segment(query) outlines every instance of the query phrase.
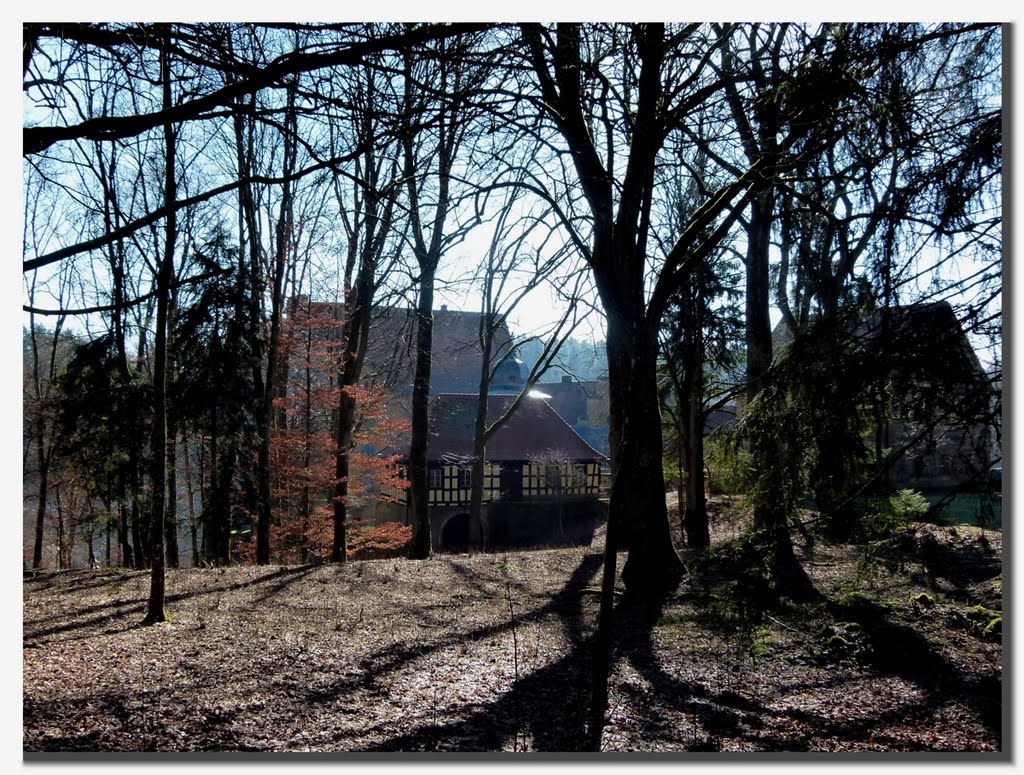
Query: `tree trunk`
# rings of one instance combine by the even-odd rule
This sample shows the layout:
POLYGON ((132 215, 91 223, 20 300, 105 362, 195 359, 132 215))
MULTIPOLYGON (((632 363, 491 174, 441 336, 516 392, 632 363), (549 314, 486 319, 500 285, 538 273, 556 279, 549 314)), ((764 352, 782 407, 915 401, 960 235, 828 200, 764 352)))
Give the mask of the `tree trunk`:
POLYGON ((679 436, 679 440, 676 451, 676 475, 677 479, 676 484, 677 507, 680 523, 680 528, 684 530, 685 512, 685 506, 687 497, 686 492, 687 462, 688 456, 687 449, 685 445, 685 429, 681 427, 677 424, 676 431, 679 436))
MULTIPOLYGON (((150 557, 152 567, 150 593, 144 625, 166 621, 165 598, 164 531, 168 513, 166 488, 168 423, 167 402, 167 334, 176 234, 176 215, 173 205, 176 196, 175 173, 175 133, 172 123, 164 124, 165 156, 165 201, 168 207, 164 251, 157 273, 156 292, 157 303, 153 366, 153 403, 154 407, 152 449, 152 495, 150 529, 150 557)), ((171 108, 171 83, 169 46, 170 29, 166 27, 164 45, 161 51, 161 75, 163 83, 163 108, 171 108)))
MULTIPOLYGON (((470 506, 467 541, 469 552, 483 551, 487 548, 485 543, 486 531, 484 524, 483 509, 483 487, 485 460, 485 450, 481 428, 474 435, 474 443, 471 461, 470 482, 470 506)), ((486 393, 481 400, 482 406, 478 406, 478 412, 486 412, 486 393)))
POLYGON ((336 478, 334 502, 333 536, 331 562, 347 562, 348 489, 350 472, 350 459, 356 411, 355 400, 343 384, 339 400, 336 465, 335 474, 336 478))
MULTIPOLYGON (((269 563, 270 490, 269 467, 269 440, 272 415, 273 380, 278 332, 274 330, 274 321, 279 320, 280 288, 276 267, 283 264, 283 256, 279 248, 275 256, 275 276, 271 280, 271 329, 267 351, 267 377, 265 381, 259 357, 252 357, 249 366, 252 390, 248 397, 254 417, 254 427, 246 431, 247 441, 256 447, 256 466, 252 477, 245 478, 246 497, 255 512, 256 526, 256 561, 261 564, 269 563)), ((238 188, 238 225, 240 237, 235 305, 235 313, 251 353, 260 353, 263 347, 261 296, 264 290, 264 280, 260 259, 261 255, 260 232, 251 184, 245 181, 238 188)), ((243 112, 254 113, 256 96, 251 94, 247 106, 240 96, 232 106, 232 121, 239 178, 245 180, 254 174, 253 165, 254 145, 251 120, 247 120, 243 112)), ((217 563, 230 561, 230 517, 226 515, 225 495, 217 494, 218 500, 216 532, 212 550, 217 563), (220 532, 223 526, 228 532, 227 540, 220 532)), ((223 466, 212 468, 219 480, 231 482, 234 466, 238 463, 237 442, 232 436, 234 421, 229 419, 227 445, 232 449, 221 455, 222 463, 230 462, 233 471, 229 474, 223 466)), ((282 221, 285 211, 283 202, 276 232, 278 248, 284 226, 282 221)), ((233 73, 225 75, 228 86, 234 82, 233 73)), ((290 186, 285 184, 284 198, 290 198, 290 186)))
MULTIPOLYGON (((685 508, 683 520, 684 533, 687 546, 701 551, 711 545, 705 496, 704 459, 704 315, 703 283, 698 283, 697 293, 687 294, 685 304, 690 308, 683 314, 691 329, 686 334, 686 351, 684 355, 684 396, 679 397, 686 403, 686 466, 687 470, 685 508)), ((698 279, 704 274, 702 269, 693 276, 698 279)))
POLYGON ((413 529, 411 556, 415 559, 425 559, 432 554, 431 533, 428 505, 427 461, 426 457, 429 427, 429 404, 432 348, 434 273, 434 267, 422 268, 417 309, 416 356, 412 400, 411 437, 409 460, 411 485, 410 495, 413 529))
POLYGON ((96 558, 94 546, 95 537, 94 532, 91 530, 85 535, 87 547, 88 565, 89 569, 96 569, 98 565, 96 558))
POLYGON ((257 470, 257 493, 256 564, 268 564, 270 560, 271 493, 270 478, 270 442, 275 416, 273 401, 278 385, 278 361, 280 347, 283 282, 286 259, 287 236, 291 228, 291 196, 289 183, 285 183, 280 215, 278 219, 273 282, 271 292, 271 310, 266 372, 262 385, 263 392, 259 417, 259 444, 257 470))
POLYGON ((119 499, 118 506, 119 515, 117 527, 118 533, 118 542, 121 552, 121 568, 133 568, 135 564, 134 551, 130 540, 129 513, 129 509, 123 496, 119 499))
MULTIPOLYGON (((292 227, 292 199, 290 183, 285 182, 276 233, 274 273, 271 291, 271 311, 266 373, 263 385, 257 473, 258 481, 258 513, 256 537, 256 563, 267 565, 270 561, 271 488, 270 483, 270 442, 275 416, 273 401, 279 380, 278 376, 284 289, 283 285, 287 260, 288 242, 292 227)), ((284 141, 285 149, 284 176, 290 175, 294 164, 294 141, 287 134, 284 141)), ((294 125, 293 96, 290 96, 287 124, 294 125)))
POLYGON ((606 299, 612 463, 613 478, 621 473, 625 478, 617 489, 612 491, 609 504, 609 521, 618 521, 630 552, 621 575, 628 591, 641 595, 656 594, 677 584, 683 570, 682 562, 673 544, 666 506, 663 472, 662 423, 657 390, 656 372, 658 348, 656 334, 643 324, 624 325, 623 316, 611 310, 606 299))
POLYGON ((109 502, 106 506, 107 515, 105 537, 105 567, 109 569, 112 567, 112 538, 111 533, 112 521, 110 513, 110 506, 109 502))
POLYGON ((65 562, 65 523, 64 514, 61 497, 61 489, 59 485, 56 487, 55 500, 57 523, 57 566, 58 570, 62 570, 66 569, 65 562))
POLYGON ((609 521, 618 523, 630 553, 621 575, 630 593, 655 595, 676 584, 684 568, 672 541, 665 500, 660 404, 657 393, 657 333, 664 293, 648 306, 649 279, 645 269, 656 155, 664 142, 665 98, 662 68, 667 45, 663 24, 639 25, 631 33, 638 50, 635 132, 630 136, 627 167, 617 195, 610 161, 595 147, 590 118, 582 109, 581 77, 584 72, 579 24, 558 25, 550 69, 540 27, 530 26, 523 29, 549 114, 568 144, 583 194, 587 200, 593 220, 592 250, 588 259, 606 315, 610 414, 610 441, 613 477, 624 475, 609 501, 609 521))
MULTIPOLYGON (((37 437, 39 478, 39 482, 32 565, 33 569, 40 569, 42 565, 45 519, 47 505, 48 485, 49 463, 45 454, 42 431, 39 431, 37 437)), ((38 425, 42 425, 41 419, 38 425)))
POLYGON ((340 394, 339 398, 336 459, 336 480, 334 504, 334 535, 332 543, 332 562, 345 562, 347 558, 347 533, 349 478, 351 474, 350 455, 352 449, 357 417, 356 400, 350 389, 358 384, 362 371, 372 317, 372 299, 375 273, 378 261, 373 241, 368 234, 364 245, 355 284, 348 295, 343 330, 343 349, 340 360, 339 377, 340 394))
MULTIPOLYGON (((33 358, 33 385, 36 401, 36 417, 34 423, 38 473, 37 507, 33 551, 33 569, 40 569, 42 564, 42 556, 49 485, 50 454, 48 454, 46 436, 46 423, 44 415, 42 381, 39 359, 39 352, 34 314, 30 318, 30 336, 33 358)), ((53 343, 54 354, 58 344, 56 330, 53 343)))
POLYGON ((761 377, 770 364, 772 357, 772 337, 769 311, 770 293, 769 258, 771 228, 774 203, 771 189, 759 193, 752 201, 746 261, 746 339, 747 361, 747 401, 752 400, 759 390, 761 377))
POLYGON ((687 449, 687 468, 685 509, 683 523, 687 547, 703 551, 710 545, 710 536, 705 493, 703 425, 703 413, 700 406, 692 406, 696 402, 691 398, 689 429, 690 440, 687 449))
POLYGON ((209 503, 204 505, 204 512, 207 516, 204 528, 204 540, 207 546, 207 560, 213 565, 228 565, 230 560, 231 503, 230 496, 236 460, 236 449, 234 444, 229 441, 226 450, 221 450, 217 440, 217 433, 212 433, 211 438, 211 490, 209 503))
POLYGON ((195 490, 193 485, 191 464, 187 432, 183 430, 182 437, 182 450, 184 454, 184 471, 186 483, 187 506, 188 512, 188 524, 190 532, 191 558, 191 568, 199 567, 200 561, 198 534, 198 525, 194 502, 195 490))
POLYGON ((177 484, 177 449, 176 445, 177 433, 176 413, 173 406, 168 401, 167 412, 166 467, 167 473, 167 510, 164 539, 167 565, 172 568, 178 568, 180 564, 178 548, 177 484))
POLYGON ((476 411, 474 421, 473 448, 471 462, 470 489, 470 505, 468 531, 468 545, 470 550, 484 551, 485 547, 485 531, 483 521, 483 481, 484 477, 486 433, 494 327, 485 313, 481 328, 481 366, 476 411))
POLYGON ((141 478, 139 469, 132 470, 130 493, 130 508, 131 556, 134 568, 140 570, 149 567, 146 547, 148 542, 142 516, 142 509, 141 478))
POLYGON ((313 373, 310 361, 312 345, 312 330, 307 330, 306 335, 304 401, 303 417, 305 438, 303 448, 303 464, 304 472, 300 508, 300 513, 302 528, 302 562, 308 562, 310 558, 310 552, 308 542, 308 534, 311 517, 310 482, 309 472, 312 464, 312 443, 313 421, 312 403, 313 399, 312 382, 313 373))
MULTIPOLYGON (((769 314, 769 255, 772 218, 774 207, 774 191, 768 187, 753 198, 748 233, 748 246, 746 264, 746 303, 747 395, 748 402, 754 398, 760 390, 762 377, 770 365, 772 357, 772 338, 769 314)), ((784 509, 763 504, 755 506, 753 517, 754 529, 764 534, 771 543, 769 562, 789 562, 793 555, 787 516, 784 509)), ((762 471, 776 464, 772 457, 775 451, 767 438, 752 439, 750 450, 754 467, 762 471)))

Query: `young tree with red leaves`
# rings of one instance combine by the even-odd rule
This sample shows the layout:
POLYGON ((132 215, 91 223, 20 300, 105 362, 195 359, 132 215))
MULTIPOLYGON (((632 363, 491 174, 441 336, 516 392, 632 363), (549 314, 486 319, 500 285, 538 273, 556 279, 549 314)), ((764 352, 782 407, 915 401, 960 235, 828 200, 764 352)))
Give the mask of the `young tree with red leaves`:
POLYGON ((354 408, 351 444, 347 451, 348 471, 344 492, 346 515, 354 508, 368 507, 373 501, 395 499, 405 484, 397 469, 396 458, 378 456, 373 452, 386 446, 405 429, 405 424, 390 417, 390 394, 378 386, 340 385, 339 378, 337 304, 297 299, 284 326, 285 345, 291 355, 286 395, 275 400, 275 406, 288 422, 274 429, 271 438, 271 464, 275 513, 272 543, 280 560, 307 562, 314 558, 331 558, 334 553, 334 522, 338 484, 336 473, 338 452, 338 408, 344 395, 354 408))

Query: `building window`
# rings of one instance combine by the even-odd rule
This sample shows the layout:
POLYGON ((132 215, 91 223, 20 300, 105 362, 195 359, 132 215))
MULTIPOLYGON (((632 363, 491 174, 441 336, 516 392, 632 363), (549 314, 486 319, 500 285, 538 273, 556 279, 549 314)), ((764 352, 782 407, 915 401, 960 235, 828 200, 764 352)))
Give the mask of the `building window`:
POLYGON ((441 489, 443 485, 443 470, 438 467, 433 467, 428 470, 428 489, 441 489))
POLYGON ((458 483, 459 489, 471 489, 471 481, 472 471, 471 466, 460 466, 458 473, 458 483))
POLYGON ((570 487, 574 492, 585 492, 587 488, 587 480, 585 466, 582 464, 573 464, 572 469, 572 481, 570 487))
POLYGON ((494 500, 500 498, 500 494, 501 478, 500 474, 501 470, 499 465, 490 463, 486 463, 484 469, 483 496, 484 500, 494 500))
POLYGON ((550 490, 560 490, 562 483, 562 477, 561 466, 557 464, 548 464, 545 468, 545 481, 546 487, 550 490))

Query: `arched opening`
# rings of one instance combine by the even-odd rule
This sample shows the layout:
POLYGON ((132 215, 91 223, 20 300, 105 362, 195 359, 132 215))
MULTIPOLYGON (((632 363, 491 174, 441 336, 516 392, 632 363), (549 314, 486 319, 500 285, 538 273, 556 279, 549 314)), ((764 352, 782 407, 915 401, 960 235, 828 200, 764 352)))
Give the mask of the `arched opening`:
POLYGON ((462 553, 467 551, 468 543, 469 514, 461 513, 453 516, 444 523, 441 532, 441 551, 455 553, 462 553))

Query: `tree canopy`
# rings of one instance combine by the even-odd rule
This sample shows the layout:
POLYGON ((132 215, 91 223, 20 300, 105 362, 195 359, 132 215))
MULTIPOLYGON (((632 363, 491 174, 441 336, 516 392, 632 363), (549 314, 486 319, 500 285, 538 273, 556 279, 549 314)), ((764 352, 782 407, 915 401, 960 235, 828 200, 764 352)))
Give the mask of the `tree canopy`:
MULTIPOLYGON (((165 621, 165 571, 190 539, 192 564, 347 561, 354 552, 406 551, 415 560, 430 557, 435 537, 427 455, 436 298, 465 298, 465 310, 478 310, 479 381, 470 484, 473 544, 486 536, 482 507, 487 441, 506 417, 487 425, 488 395, 497 366, 522 354, 531 367, 509 413, 548 366, 603 383, 611 473, 599 620, 590 648, 589 747, 600 748, 607 706, 617 582, 629 601, 661 603, 711 543, 705 481, 707 421, 727 404, 735 417, 728 436, 752 512, 752 530, 735 545, 743 600, 720 596, 726 619, 756 626, 764 598, 800 588, 792 535, 809 509, 827 534, 871 542, 899 515, 927 508, 914 493, 891 493, 894 471, 922 475, 921 449, 942 452, 971 481, 984 481, 1000 455, 1003 61, 1001 27, 982 23, 653 23, 32 23, 23 25, 23 307, 26 313, 24 474, 32 484, 33 568, 42 568, 46 533, 56 533, 58 567, 72 565, 71 540, 79 530, 96 565, 95 540, 106 533, 106 563, 151 570, 146 624, 165 621), (412 322, 385 344, 413 364, 407 385, 381 362, 367 368, 372 329, 381 313, 398 309, 412 322), (528 331, 548 330, 540 353, 494 340, 532 299, 528 331), (665 459, 673 453, 682 524, 675 525, 666 502, 665 459), (407 503, 403 522, 367 527, 378 504, 407 503), (599 356, 568 338, 582 317, 598 332, 599 356), (380 455, 408 430, 408 448, 380 455)), ((554 492, 575 465, 550 453, 554 492)), ((490 492, 506 488, 500 467, 487 467, 490 492)))

